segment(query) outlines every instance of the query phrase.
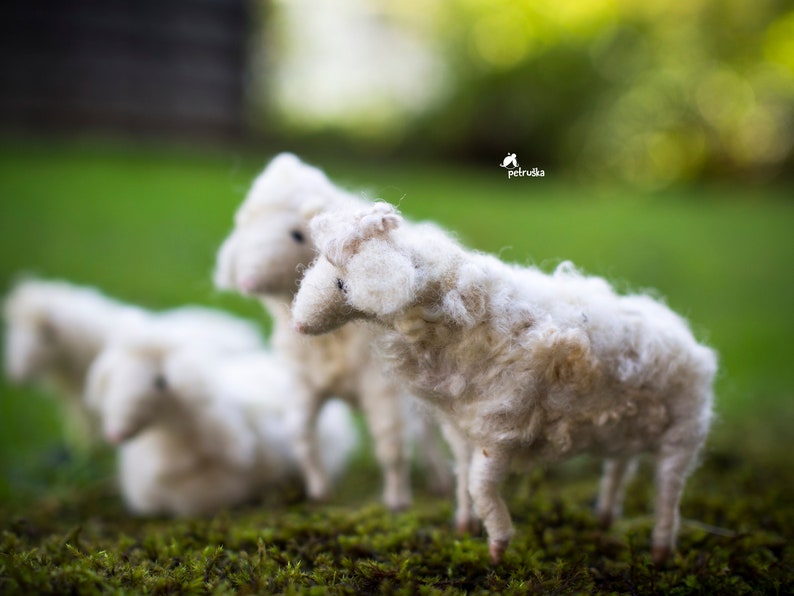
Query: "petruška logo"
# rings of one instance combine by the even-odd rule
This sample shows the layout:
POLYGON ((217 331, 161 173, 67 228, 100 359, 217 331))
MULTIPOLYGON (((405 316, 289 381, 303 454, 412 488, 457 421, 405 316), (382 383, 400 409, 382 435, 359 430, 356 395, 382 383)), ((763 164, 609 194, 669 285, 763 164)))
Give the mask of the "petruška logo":
POLYGON ((545 177, 545 171, 534 167, 530 170, 525 170, 520 167, 517 161, 516 154, 514 153, 508 153, 499 166, 506 169, 508 178, 519 177, 545 177))

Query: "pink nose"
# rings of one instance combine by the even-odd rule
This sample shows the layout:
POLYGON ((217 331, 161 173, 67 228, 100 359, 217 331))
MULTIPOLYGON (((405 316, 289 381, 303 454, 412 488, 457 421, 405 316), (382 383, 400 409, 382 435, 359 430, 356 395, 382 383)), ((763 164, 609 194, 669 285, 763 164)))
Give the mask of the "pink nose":
POLYGON ((305 324, 297 321, 293 321, 293 327, 294 331, 300 334, 306 334, 308 331, 308 325, 305 324))
POLYGON ((251 294, 255 293, 258 289, 260 284, 259 280, 254 277, 249 276, 238 280, 238 287, 242 292, 247 294, 251 294))
POLYGON ((104 437, 106 442, 113 445, 119 445, 123 440, 123 436, 121 432, 116 430, 106 430, 104 433, 104 437))

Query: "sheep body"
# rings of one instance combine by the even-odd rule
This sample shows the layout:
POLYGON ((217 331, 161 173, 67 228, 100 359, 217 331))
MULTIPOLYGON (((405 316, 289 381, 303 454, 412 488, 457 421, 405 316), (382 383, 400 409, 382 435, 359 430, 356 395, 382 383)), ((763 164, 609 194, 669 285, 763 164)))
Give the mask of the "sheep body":
MULTIPOLYGON (((131 511, 144 515, 161 514, 184 516, 207 514, 246 502, 281 488, 299 477, 298 461, 291 442, 298 425, 291 402, 295 389, 294 379, 284 363, 267 351, 224 353, 213 351, 169 347, 155 337, 117 343, 103 351, 92 366, 89 385, 90 402, 99 410, 107 440, 119 445, 119 481, 124 500, 131 511)), ((349 408, 339 401, 329 402, 319 415, 318 428, 323 467, 330 478, 338 477, 356 444, 356 433, 349 408)))
POLYGON ((711 419, 712 385, 717 366, 715 352, 697 343, 684 320, 660 303, 644 295, 618 296, 604 279, 582 275, 566 262, 549 275, 535 268, 508 265, 491 256, 467 251, 435 226, 404 226, 390 205, 380 204, 353 217, 347 214, 319 216, 311 225, 323 257, 307 273, 292 308, 298 330, 310 333, 323 333, 355 318, 371 318, 385 327, 381 343, 386 359, 399 378, 470 442, 468 490, 489 534, 492 559, 499 560, 514 532, 507 509, 499 494, 499 484, 509 469, 522 469, 540 460, 555 461, 585 452, 607 457, 598 512, 606 524, 619 512, 621 489, 634 457, 641 452, 653 451, 657 459, 657 510, 653 541, 655 560, 663 561, 674 545, 678 521, 678 504, 686 476, 706 437, 711 419))
POLYGON ((11 381, 17 383, 39 382, 59 396, 64 412, 64 428, 68 443, 83 452, 97 441, 96 424, 85 408, 82 400, 86 373, 96 355, 112 336, 131 330, 148 318, 144 310, 108 298, 95 289, 78 286, 64 282, 29 279, 16 284, 4 302, 5 334, 5 371, 11 381))
MULTIPOLYGON (((318 452, 313 431, 316 415, 323 403, 333 396, 341 397, 362 410, 374 443, 375 453, 384 474, 383 500, 391 509, 406 507, 410 501, 409 471, 404 436, 405 403, 408 398, 405 390, 383 375, 382 364, 372 350, 378 333, 364 325, 355 324, 321 337, 306 338, 293 331, 290 305, 306 267, 315 259, 316 248, 307 223, 319 212, 361 209, 369 203, 332 185, 320 170, 306 165, 289 153, 276 157, 257 179, 235 216, 235 228, 220 248, 215 276, 216 286, 259 297, 273 318, 272 346, 290 363, 301 383, 294 399, 302 421, 296 440, 309 495, 317 500, 328 497, 329 484, 317 462, 318 452)), ((429 436, 421 451, 439 490, 445 490, 451 481, 447 464, 435 437, 429 436)))
POLYGON ((83 400, 87 372, 94 359, 103 348, 115 340, 152 326, 178 343, 212 345, 219 349, 250 349, 262 346, 261 339, 254 325, 223 313, 202 307, 190 306, 156 313, 112 299, 95 289, 59 281, 29 279, 16 284, 5 300, 4 313, 6 323, 5 346, 5 370, 10 379, 17 383, 39 381, 49 386, 62 398, 66 408, 66 435, 75 446, 85 449, 96 440, 96 424, 85 407, 83 400))
POLYGON ((13 381, 24 382, 41 379, 57 384, 66 393, 82 395, 86 372, 92 360, 112 335, 130 330, 147 318, 145 311, 109 298, 92 288, 78 286, 64 282, 30 279, 18 283, 7 296, 4 306, 6 325, 6 372, 13 381))

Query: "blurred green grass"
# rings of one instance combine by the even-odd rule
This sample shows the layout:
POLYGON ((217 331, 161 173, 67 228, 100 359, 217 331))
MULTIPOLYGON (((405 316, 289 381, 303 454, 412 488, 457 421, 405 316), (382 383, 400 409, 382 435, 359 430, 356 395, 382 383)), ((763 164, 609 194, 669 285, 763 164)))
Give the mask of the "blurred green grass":
MULTIPOLYGON (((744 441, 784 453, 794 446, 790 433, 794 372, 789 345, 794 333, 794 276, 792 272, 794 212, 790 189, 700 188, 644 196, 625 188, 592 188, 547 178, 508 180, 500 167, 479 171, 412 164, 355 163, 309 156, 308 161, 323 165, 336 182, 397 203, 410 217, 433 219, 457 233, 469 246, 499 254, 506 260, 551 266, 568 258, 588 272, 605 275, 623 289, 655 288, 675 309, 689 317, 698 335, 721 352, 716 439, 729 444, 737 434, 746 432, 744 441)), ((216 249, 231 226, 232 215, 253 178, 271 155, 251 152, 210 154, 89 144, 10 142, 0 143, 0 288, 5 292, 19 273, 32 273, 96 286, 115 297, 153 308, 167 308, 190 302, 219 307, 265 321, 258 304, 215 292, 210 279, 216 249)), ((53 470, 45 454, 59 439, 59 421, 54 402, 36 390, 13 388, 0 376, 0 504, 47 485, 32 480, 53 470)))

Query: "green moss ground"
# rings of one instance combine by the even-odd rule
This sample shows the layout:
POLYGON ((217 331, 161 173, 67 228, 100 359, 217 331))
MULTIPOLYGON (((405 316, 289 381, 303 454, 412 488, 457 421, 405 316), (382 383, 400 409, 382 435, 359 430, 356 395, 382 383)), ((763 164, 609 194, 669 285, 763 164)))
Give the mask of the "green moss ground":
POLYGON ((511 482, 507 488, 518 533, 502 564, 491 567, 483 537, 456 537, 450 529, 450 502, 420 493, 416 506, 406 513, 391 514, 376 503, 376 469, 362 464, 348 476, 349 486, 328 505, 269 503, 224 513, 209 519, 182 521, 132 519, 124 513, 110 484, 88 484, 68 495, 44 498, 3 520, 0 541, 0 593, 94 593, 100 591, 125 591, 129 593, 423 593, 618 593, 647 594, 781 594, 792 593, 794 556, 790 533, 794 520, 791 504, 790 468, 786 464, 754 466, 723 449, 712 450, 687 489, 679 552, 669 567, 659 570, 650 563, 647 544, 652 522, 648 510, 650 470, 647 465, 629 491, 626 519, 606 534, 600 531, 591 510, 598 470, 594 462, 578 461, 511 482))
MULTIPOLYGON (((648 551, 652 489, 650 465, 645 465, 628 492, 626 518, 607 534, 599 530, 591 510, 597 487, 599 462, 583 458, 512 480, 506 488, 518 534, 500 567, 490 567, 483 537, 456 537, 450 528, 451 502, 426 493, 418 470, 415 508, 395 516, 378 505, 379 477, 364 448, 331 504, 311 505, 294 498, 270 501, 200 520, 133 519, 124 512, 113 482, 111 453, 77 456, 64 450, 59 413, 52 400, 40 391, 11 387, 0 376, 0 594, 125 592, 130 593, 470 593, 794 594, 794 476, 791 463, 794 450, 794 372, 789 345, 794 333, 794 292, 791 189, 690 189, 643 197, 620 189, 587 189, 547 179, 507 181, 500 169, 477 171, 331 161, 328 169, 334 177, 398 202, 410 216, 434 218, 458 232, 466 243, 512 260, 552 264, 565 257, 626 287, 656 287, 673 307, 690 317, 698 334, 721 351, 722 371, 718 384, 718 420, 701 465, 686 488, 679 553, 667 569, 653 568, 648 551)), ((215 250, 228 229, 232 213, 265 157, 251 154, 204 155, 98 146, 11 144, 0 144, 0 287, 7 288, 18 271, 28 271, 98 286, 116 296, 158 309, 193 302, 223 307, 253 318, 260 315, 257 305, 213 292, 209 278, 215 250)))

